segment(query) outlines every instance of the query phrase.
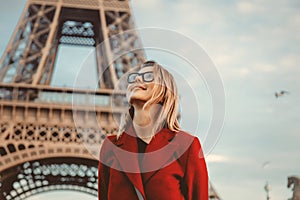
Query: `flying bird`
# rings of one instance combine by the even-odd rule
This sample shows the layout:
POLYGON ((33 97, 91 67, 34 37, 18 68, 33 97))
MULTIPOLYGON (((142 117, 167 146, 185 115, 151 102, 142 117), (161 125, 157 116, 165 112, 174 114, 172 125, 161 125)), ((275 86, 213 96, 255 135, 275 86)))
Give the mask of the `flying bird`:
POLYGON ((269 161, 267 161, 262 164, 262 168, 265 169, 268 167, 269 167, 269 166, 271 162, 269 161))
POLYGON ((277 98, 286 94, 290 94, 288 93, 290 92, 286 91, 283 90, 279 92, 275 92, 275 97, 277 98))

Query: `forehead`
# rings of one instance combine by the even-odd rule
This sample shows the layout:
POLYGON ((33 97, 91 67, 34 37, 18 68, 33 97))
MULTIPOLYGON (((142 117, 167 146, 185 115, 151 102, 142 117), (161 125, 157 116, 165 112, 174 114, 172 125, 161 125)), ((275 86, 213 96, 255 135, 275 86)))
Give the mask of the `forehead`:
POLYGON ((148 67, 143 67, 143 68, 139 70, 139 73, 149 72, 153 72, 153 67, 151 66, 146 66, 148 67))

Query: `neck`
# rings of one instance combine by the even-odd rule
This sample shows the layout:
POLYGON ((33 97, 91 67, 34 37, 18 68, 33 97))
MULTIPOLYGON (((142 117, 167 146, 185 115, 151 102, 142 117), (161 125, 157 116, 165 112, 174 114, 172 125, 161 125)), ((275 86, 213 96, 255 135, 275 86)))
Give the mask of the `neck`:
POLYGON ((136 125, 144 127, 147 126, 151 125, 152 124, 151 120, 152 122, 151 114, 149 108, 144 109, 143 106, 144 105, 134 105, 134 116, 133 121, 136 125))
POLYGON ((151 108, 143 108, 143 105, 145 104, 134 104, 134 112, 133 125, 136 133, 138 137, 145 141, 147 143, 149 143, 154 135, 155 135, 153 128, 156 121, 155 116, 159 108, 160 107, 154 106, 149 107, 151 108))

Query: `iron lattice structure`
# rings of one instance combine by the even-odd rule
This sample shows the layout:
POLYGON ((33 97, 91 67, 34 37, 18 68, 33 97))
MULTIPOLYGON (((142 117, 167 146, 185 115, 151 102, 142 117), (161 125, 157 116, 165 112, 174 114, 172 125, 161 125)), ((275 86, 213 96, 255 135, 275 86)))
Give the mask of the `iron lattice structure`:
MULTIPOLYGON (((125 32, 134 29, 133 18, 128 0, 29 0, 27 4, 0 63, 0 181, 0 200, 22 199, 45 191, 61 189, 80 191, 97 196, 97 158, 93 157, 99 149, 87 149, 86 145, 91 146, 95 145, 99 146, 106 135, 116 133, 117 127, 113 118, 120 116, 124 109, 123 101, 118 103, 116 108, 112 111, 110 107, 114 86, 121 76, 131 68, 144 62, 144 53, 141 49, 141 43, 135 31, 125 32), (95 48, 97 68, 97 73, 99 81, 96 90, 88 90, 51 86, 51 81, 59 48, 61 44, 66 45, 87 46, 95 48), (72 105, 73 96, 77 96, 76 109, 72 105), (114 37, 113 41, 108 39, 114 37)), ((120 92, 116 95, 125 95, 120 92)))

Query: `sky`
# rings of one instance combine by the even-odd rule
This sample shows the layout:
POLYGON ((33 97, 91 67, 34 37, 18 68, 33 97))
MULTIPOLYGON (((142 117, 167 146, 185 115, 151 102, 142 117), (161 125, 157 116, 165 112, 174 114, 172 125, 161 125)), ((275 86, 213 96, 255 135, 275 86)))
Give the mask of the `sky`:
MULTIPOLYGON (((247 200, 260 199, 266 199, 266 193, 263 188, 268 180, 270 187, 270 196, 272 200, 289 199, 292 195, 292 190, 287 188, 287 177, 291 175, 300 175, 300 127, 299 123, 300 117, 300 82, 299 78, 300 70, 299 66, 300 60, 300 2, 296 0, 254 0, 250 1, 236 0, 223 1, 219 0, 191 0, 187 1, 173 0, 159 0, 143 1, 131 0, 136 26, 140 28, 147 27, 154 27, 171 30, 181 34, 191 39, 202 47, 215 65, 222 79, 226 96, 226 114, 223 128, 215 145, 206 156, 210 180, 222 199, 233 200, 243 199, 247 200), (291 93, 275 99, 274 93, 285 89, 291 93)), ((0 55, 2 55, 12 33, 21 14, 26 1, 22 0, 0 0, 0 55)), ((207 132, 207 120, 213 109, 207 100, 209 96, 207 89, 201 93, 199 111, 204 118, 200 118, 200 130, 207 132)), ((49 200, 57 195, 67 196, 63 198, 96 199, 80 194, 83 198, 79 198, 78 194, 66 192, 57 193, 53 192, 33 197, 27 200, 49 200)), ((183 121, 185 128, 190 131, 190 122, 183 121)), ((154 59, 158 54, 149 52, 149 58, 154 59)), ((184 119, 188 121, 195 117, 191 115, 184 119)), ((187 108, 184 115, 188 115, 191 111, 187 108)), ((160 58, 160 62, 167 62, 160 58)), ((140 37, 143 38, 143 30, 140 37)), ((202 84, 204 81, 199 79, 202 84)))

